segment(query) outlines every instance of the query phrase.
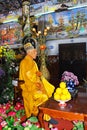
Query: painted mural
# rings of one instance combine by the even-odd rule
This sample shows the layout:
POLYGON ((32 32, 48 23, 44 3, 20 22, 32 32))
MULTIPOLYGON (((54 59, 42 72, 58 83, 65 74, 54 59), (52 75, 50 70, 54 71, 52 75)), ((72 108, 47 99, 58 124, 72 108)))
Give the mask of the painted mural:
POLYGON ((50 39, 61 39, 68 38, 83 37, 87 37, 87 15, 86 11, 87 13, 87 8, 79 8, 77 9, 70 10, 66 11, 63 11, 61 12, 48 14, 40 17, 39 19, 40 23, 42 20, 45 20, 45 26, 50 26, 50 30, 48 35, 47 38, 50 39))
MULTIPOLYGON (((87 8, 78 8, 80 9, 75 9, 66 11, 50 13, 45 15, 40 16, 37 21, 38 21, 39 29, 44 28, 46 26, 50 26, 50 30, 47 37, 48 41, 50 39, 61 39, 68 38, 79 37, 83 37, 87 36, 87 8), (42 27, 42 24, 43 21, 45 21, 43 25, 42 27)), ((9 44, 15 44, 19 43, 22 38, 22 28, 20 24, 18 22, 18 17, 22 15, 22 12, 20 8, 19 10, 13 11, 15 12, 10 11, 8 15, 4 14, 1 14, 0 17, 0 45, 9 44)), ((34 14, 54 10, 58 8, 58 4, 63 2, 67 2, 67 4, 71 3, 74 5, 78 4, 79 3, 83 4, 82 3, 86 2, 86 0, 72 0, 72 3, 71 1, 71 0, 37 0, 39 1, 38 3, 40 4, 32 4, 30 7, 30 15, 36 15, 34 14)))
POLYGON ((0 27, 0 45, 12 44, 16 44, 19 43, 22 37, 22 30, 20 25, 16 22, 10 22, 12 23, 4 24, 0 27))
POLYGON ((20 24, 18 22, 18 18, 21 14, 21 10, 17 10, 13 12, 12 11, 8 13, 10 14, 0 14, 0 45, 11 44, 15 44, 19 43, 22 37, 22 28, 20 24))
POLYGON ((62 4, 64 4, 69 7, 74 6, 80 5, 87 4, 87 0, 38 0, 38 3, 37 1, 38 4, 35 4, 35 1, 33 5, 31 2, 30 9, 30 14, 32 15, 36 15, 40 13, 45 13, 46 12, 53 11, 61 7, 62 4))

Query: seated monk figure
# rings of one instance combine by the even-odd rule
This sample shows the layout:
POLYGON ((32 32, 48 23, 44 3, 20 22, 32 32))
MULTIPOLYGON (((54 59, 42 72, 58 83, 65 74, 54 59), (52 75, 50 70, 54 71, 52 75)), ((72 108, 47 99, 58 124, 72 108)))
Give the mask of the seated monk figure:
POLYGON ((25 57, 21 60, 19 68, 19 80, 24 80, 24 83, 22 84, 20 84, 21 90, 22 88, 22 93, 24 105, 25 110, 27 118, 28 118, 32 115, 33 115, 37 116, 39 111, 37 107, 46 101, 51 97, 54 91, 55 87, 47 81, 39 70, 36 62, 35 61, 37 54, 37 49, 35 48, 34 47, 29 41, 28 43, 24 44, 24 49, 26 53, 25 57))

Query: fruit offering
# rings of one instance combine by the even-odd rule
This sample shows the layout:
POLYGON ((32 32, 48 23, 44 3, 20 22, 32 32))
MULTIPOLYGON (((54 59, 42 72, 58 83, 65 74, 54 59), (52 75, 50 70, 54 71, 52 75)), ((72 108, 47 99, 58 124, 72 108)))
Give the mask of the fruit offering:
POLYGON ((56 90, 54 94, 54 100, 59 100, 63 101, 70 100, 71 99, 71 95, 67 88, 66 83, 64 82, 60 82, 59 86, 56 90))

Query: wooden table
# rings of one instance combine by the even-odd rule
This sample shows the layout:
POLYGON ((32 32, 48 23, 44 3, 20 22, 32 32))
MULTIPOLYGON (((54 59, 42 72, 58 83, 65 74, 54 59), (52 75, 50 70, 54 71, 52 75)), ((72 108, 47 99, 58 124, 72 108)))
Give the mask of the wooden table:
POLYGON ((86 96, 78 94, 80 95, 75 99, 73 99, 68 102, 67 101, 67 106, 63 108, 62 108, 59 106, 57 101, 56 101, 52 98, 51 98, 39 107, 39 113, 38 118, 41 124, 41 128, 42 127, 46 129, 44 130, 49 130, 49 128, 45 128, 45 124, 44 125, 43 114, 47 114, 54 118, 59 118, 66 119, 70 121, 77 120, 84 121, 84 124, 85 130, 87 130, 87 94, 86 96))

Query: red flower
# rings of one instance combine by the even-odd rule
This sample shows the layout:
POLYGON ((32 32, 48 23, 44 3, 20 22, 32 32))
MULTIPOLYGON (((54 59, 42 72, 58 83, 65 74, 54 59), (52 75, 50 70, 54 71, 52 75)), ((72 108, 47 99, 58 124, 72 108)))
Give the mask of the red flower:
POLYGON ((40 128, 40 123, 38 122, 34 124, 39 128, 40 128))
POLYGON ((42 45, 40 45, 40 50, 45 50, 46 49, 46 45, 44 44, 42 45))
POLYGON ((0 108, 0 113, 5 114, 6 110, 5 110, 2 108, 0 108))
POLYGON ((2 106, 2 107, 5 111, 9 109, 10 109, 11 105, 7 103, 7 104, 2 106))
POLYGON ((17 102, 16 105, 17 107, 21 107, 21 103, 17 102))
POLYGON ((24 108, 24 107, 21 103, 17 102, 19 103, 16 103, 15 110, 25 109, 24 108))
POLYGON ((4 121, 3 120, 3 117, 1 115, 0 117, 0 122, 4 121))
POLYGON ((0 130, 2 130, 2 127, 0 123, 0 130))
POLYGON ((12 111, 8 113, 8 116, 15 116, 16 114, 16 112, 12 111))

